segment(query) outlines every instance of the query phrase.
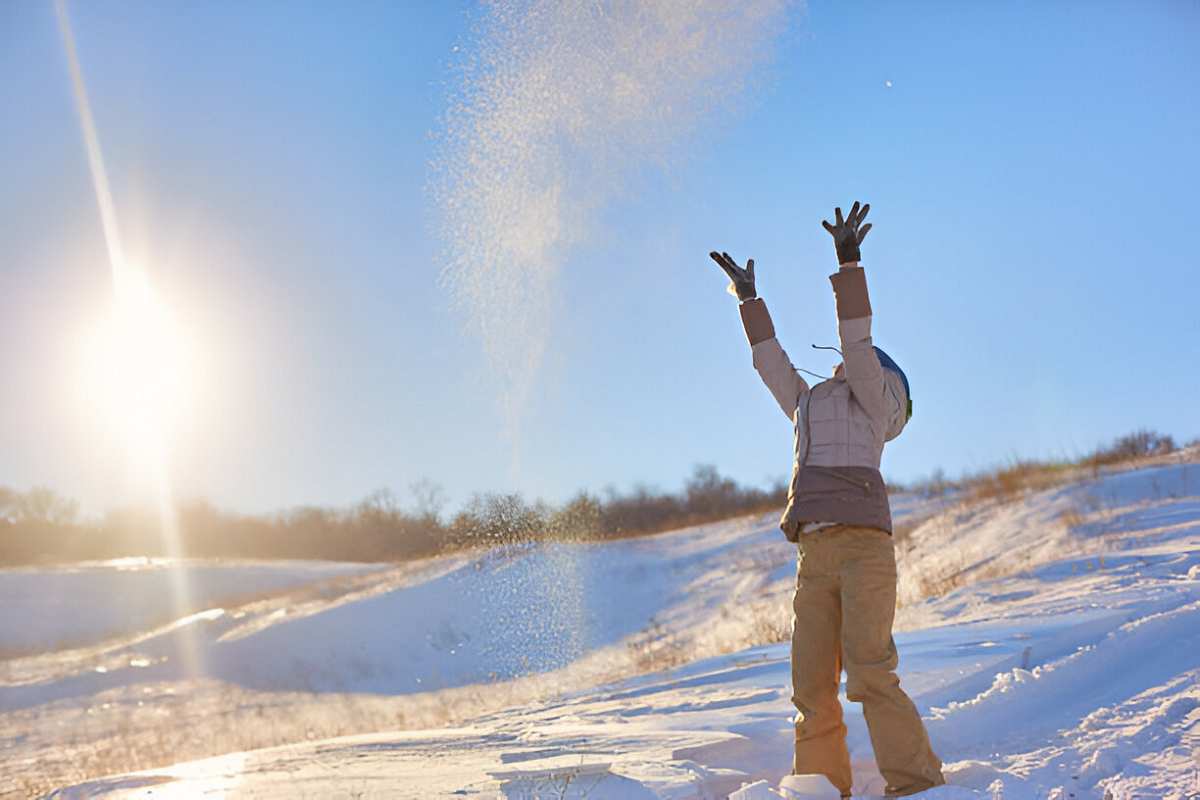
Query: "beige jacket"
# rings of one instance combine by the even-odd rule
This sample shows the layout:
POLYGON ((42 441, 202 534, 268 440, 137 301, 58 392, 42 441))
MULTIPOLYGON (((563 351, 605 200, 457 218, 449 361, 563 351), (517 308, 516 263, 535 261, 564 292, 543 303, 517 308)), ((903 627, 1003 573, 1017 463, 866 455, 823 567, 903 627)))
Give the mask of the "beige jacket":
POLYGON ((836 522, 892 530, 886 491, 879 469, 884 443, 899 435, 907 421, 907 396, 899 374, 882 368, 873 348, 871 336, 871 310, 864 269, 858 267, 844 267, 830 277, 836 299, 845 374, 809 387, 776 339, 773 324, 764 302, 757 298, 740 304, 741 316, 752 350, 754 367, 785 414, 794 422, 794 463, 788 505, 780 524, 787 537, 794 540, 804 522, 836 522))

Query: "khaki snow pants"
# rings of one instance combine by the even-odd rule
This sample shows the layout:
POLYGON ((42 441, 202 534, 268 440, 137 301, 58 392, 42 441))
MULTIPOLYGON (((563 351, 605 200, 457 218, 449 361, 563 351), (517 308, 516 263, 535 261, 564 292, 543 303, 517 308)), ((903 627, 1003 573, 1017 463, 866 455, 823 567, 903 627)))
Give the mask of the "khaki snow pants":
POLYGON ((896 598, 896 563, 892 536, 881 530, 840 525, 800 535, 791 656, 794 704, 799 712, 796 717, 794 773, 826 775, 843 794, 850 794, 852 778, 841 704, 838 698, 841 669, 846 671, 846 697, 861 703, 879 769, 886 781, 888 794, 903 795, 944 783, 940 760, 933 752, 917 708, 900 687, 897 675, 898 655, 892 635, 896 598))

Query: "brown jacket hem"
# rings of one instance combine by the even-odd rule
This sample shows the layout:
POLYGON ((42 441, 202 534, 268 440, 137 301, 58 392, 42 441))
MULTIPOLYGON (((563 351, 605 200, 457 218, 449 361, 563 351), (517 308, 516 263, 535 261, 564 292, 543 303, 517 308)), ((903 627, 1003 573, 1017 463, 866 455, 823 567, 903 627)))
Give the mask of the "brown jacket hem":
POLYGON ((879 470, 860 466, 844 467, 802 466, 798 468, 794 476, 788 504, 780 522, 780 528, 790 541, 795 541, 804 522, 825 522, 872 528, 892 533, 890 503, 885 483, 879 470))

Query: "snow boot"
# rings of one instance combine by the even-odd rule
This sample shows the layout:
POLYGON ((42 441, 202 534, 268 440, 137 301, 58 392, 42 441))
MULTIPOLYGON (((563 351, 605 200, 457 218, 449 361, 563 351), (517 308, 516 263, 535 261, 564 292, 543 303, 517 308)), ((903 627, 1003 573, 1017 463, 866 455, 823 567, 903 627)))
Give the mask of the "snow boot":
POLYGON ((821 774, 793 774, 783 777, 779 785, 779 793, 786 800, 844 800, 852 796, 848 793, 843 793, 836 789, 826 776, 821 774))

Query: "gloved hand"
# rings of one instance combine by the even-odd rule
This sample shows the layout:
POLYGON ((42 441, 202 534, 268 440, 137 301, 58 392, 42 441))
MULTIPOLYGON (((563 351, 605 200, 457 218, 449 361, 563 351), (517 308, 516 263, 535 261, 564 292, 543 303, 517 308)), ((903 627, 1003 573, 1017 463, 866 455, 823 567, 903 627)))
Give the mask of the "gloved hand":
POLYGON ((859 228, 870 207, 868 203, 860 208, 859 201, 855 201, 848 216, 843 220, 841 208, 835 208, 835 216, 836 224, 832 225, 827 221, 822 221, 823 227, 833 236, 839 265, 854 262, 861 260, 859 246, 872 226, 869 223, 859 228))
POLYGON ((754 270, 754 260, 749 258, 745 269, 740 269, 728 253, 719 253, 710 251, 710 256, 725 272, 732 279, 727 291, 737 297, 739 301, 746 301, 756 297, 754 270))

